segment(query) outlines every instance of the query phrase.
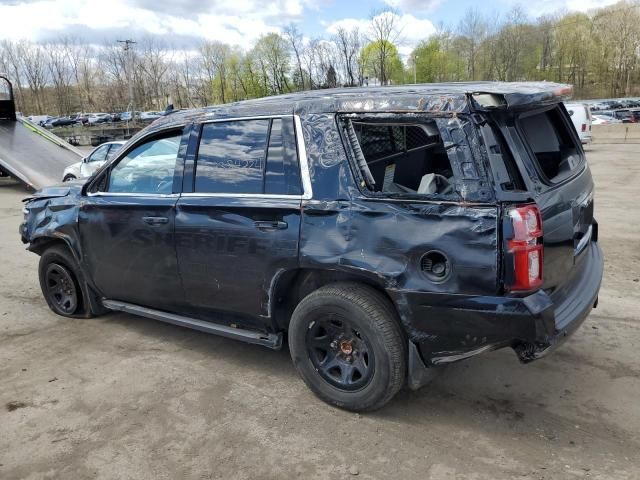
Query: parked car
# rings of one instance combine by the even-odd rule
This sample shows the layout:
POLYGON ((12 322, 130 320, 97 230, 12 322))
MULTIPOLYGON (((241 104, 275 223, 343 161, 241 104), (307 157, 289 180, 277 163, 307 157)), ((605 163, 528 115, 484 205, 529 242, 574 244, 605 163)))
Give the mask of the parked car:
POLYGON ((163 112, 153 111, 147 111, 145 112, 141 112, 139 118, 140 120, 145 121, 153 121, 163 116, 163 112))
POLYGON ((599 102, 595 103, 594 102, 591 106, 591 110, 594 111, 607 110, 608 108, 608 106, 606 104, 599 102))
POLYGON ((279 350, 286 334, 293 362, 304 381, 322 400, 349 410, 372 410, 385 404, 406 384, 415 389, 429 381, 437 367, 510 346, 524 363, 548 354, 578 328, 596 304, 604 266, 593 209, 594 185, 582 146, 562 103, 572 91, 570 86, 543 82, 523 84, 495 83, 442 84, 322 90, 169 114, 139 133, 85 183, 73 182, 43 189, 26 200, 20 238, 39 256, 39 277, 44 297, 53 312, 66 317, 89 317, 115 309, 279 350))
POLYGON ((89 177, 100 167, 106 162, 110 160, 126 142, 124 141, 113 141, 104 143, 96 148, 86 157, 80 161, 65 168, 62 178, 62 182, 72 181, 77 179, 89 177))
POLYGON ((58 117, 49 117, 48 119, 40 122, 40 126, 41 126, 48 129, 53 128, 53 122, 57 120, 58 117))
MULTIPOLYGON (((132 112, 121 112, 120 117, 121 121, 131 121, 132 119, 132 112)), ((140 111, 135 111, 134 113, 133 111, 133 116, 137 119, 139 119, 140 115, 140 111)))
POLYGON ((76 119, 69 116, 63 116, 65 117, 60 117, 50 122, 53 127, 61 127, 68 126, 79 125, 82 123, 77 120, 76 119))
POLYGON ((623 123, 635 123, 636 120, 633 114, 628 110, 619 110, 603 111, 599 113, 611 116, 619 120, 623 123))
POLYGON ((26 117, 28 118, 26 119, 37 125, 42 126, 48 121, 55 117, 53 117, 46 115, 34 115, 26 117))
POLYGON ((603 114, 594 114, 593 116, 592 125, 611 124, 622 123, 622 121, 612 116, 603 114))
POLYGON ((589 144, 592 140, 591 128, 592 126, 592 118, 590 106, 584 103, 566 103, 565 107, 570 116, 575 129, 582 144, 589 144))
POLYGON ((69 117, 75 120, 81 124, 86 124, 89 122, 88 115, 83 113, 77 113, 72 115, 69 117))
POLYGON ((112 121, 111 116, 107 113, 93 113, 88 115, 88 123, 90 124, 107 123, 112 121))

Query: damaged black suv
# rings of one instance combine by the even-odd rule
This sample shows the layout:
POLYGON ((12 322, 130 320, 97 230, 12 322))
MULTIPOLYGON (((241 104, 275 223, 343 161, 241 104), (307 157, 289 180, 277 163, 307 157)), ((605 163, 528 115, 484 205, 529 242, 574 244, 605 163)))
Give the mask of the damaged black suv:
POLYGON ((386 404, 404 384, 416 389, 425 383, 437 367, 502 347, 512 347, 524 363, 541 357, 581 324, 597 301, 604 264, 593 213, 593 182, 582 147, 562 102, 571 95, 571 87, 550 83, 472 83, 315 91, 175 113, 159 120, 129 141, 115 157, 85 182, 44 188, 27 199, 20 234, 30 250, 40 255, 39 274, 43 295, 54 312, 69 317, 87 317, 118 310, 278 349, 286 334, 293 362, 307 385, 324 401, 352 410, 371 410, 386 404))

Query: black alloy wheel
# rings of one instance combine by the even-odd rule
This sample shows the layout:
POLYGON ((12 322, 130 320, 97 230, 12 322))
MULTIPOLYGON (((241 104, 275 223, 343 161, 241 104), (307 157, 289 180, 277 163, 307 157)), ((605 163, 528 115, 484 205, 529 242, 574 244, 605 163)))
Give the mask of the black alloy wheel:
POLYGON ((332 405, 352 411, 372 411, 384 405, 400 390, 406 379, 406 347, 398 316, 392 303, 383 293, 370 286, 352 282, 338 282, 323 286, 305 296, 297 305, 289 323, 288 342, 292 360, 298 372, 309 388, 321 399, 332 405))
POLYGON ((76 312, 78 305, 78 297, 79 293, 71 273, 66 267, 58 263, 50 263, 45 272, 45 278, 46 292, 49 302, 53 304, 64 314, 70 315, 76 312))
POLYGON ((306 337, 306 343, 307 351, 313 365, 323 379, 336 388, 347 391, 354 391, 363 388, 370 382, 375 370, 375 359, 373 351, 366 337, 351 324, 350 320, 334 315, 315 321, 309 325, 306 337))

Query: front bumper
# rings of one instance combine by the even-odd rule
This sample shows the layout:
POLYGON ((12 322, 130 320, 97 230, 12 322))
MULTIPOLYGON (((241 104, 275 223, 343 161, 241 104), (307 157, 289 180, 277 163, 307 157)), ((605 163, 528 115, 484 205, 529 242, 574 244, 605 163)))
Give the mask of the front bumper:
MULTIPOLYGON (((389 291, 400 311, 410 340, 418 349, 409 348, 414 355, 418 352, 425 367, 447 364, 488 351, 509 346, 515 350, 521 361, 528 362, 544 356, 556 347, 581 325, 597 302, 604 266, 602 251, 597 242, 592 241, 580 256, 570 278, 563 285, 550 294, 542 290, 525 297, 503 297, 450 295, 408 291, 389 291)), ((409 359, 416 373, 419 369, 414 360, 409 359)))

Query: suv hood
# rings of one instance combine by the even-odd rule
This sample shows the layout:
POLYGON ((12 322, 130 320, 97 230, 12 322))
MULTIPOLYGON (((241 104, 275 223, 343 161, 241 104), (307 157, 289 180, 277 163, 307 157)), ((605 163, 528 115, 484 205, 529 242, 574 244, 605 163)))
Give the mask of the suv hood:
POLYGON ((80 193, 84 182, 80 181, 70 181, 60 184, 58 184, 42 188, 31 195, 23 199, 23 202, 28 202, 34 200, 38 200, 63 197, 71 195, 76 195, 80 193))

